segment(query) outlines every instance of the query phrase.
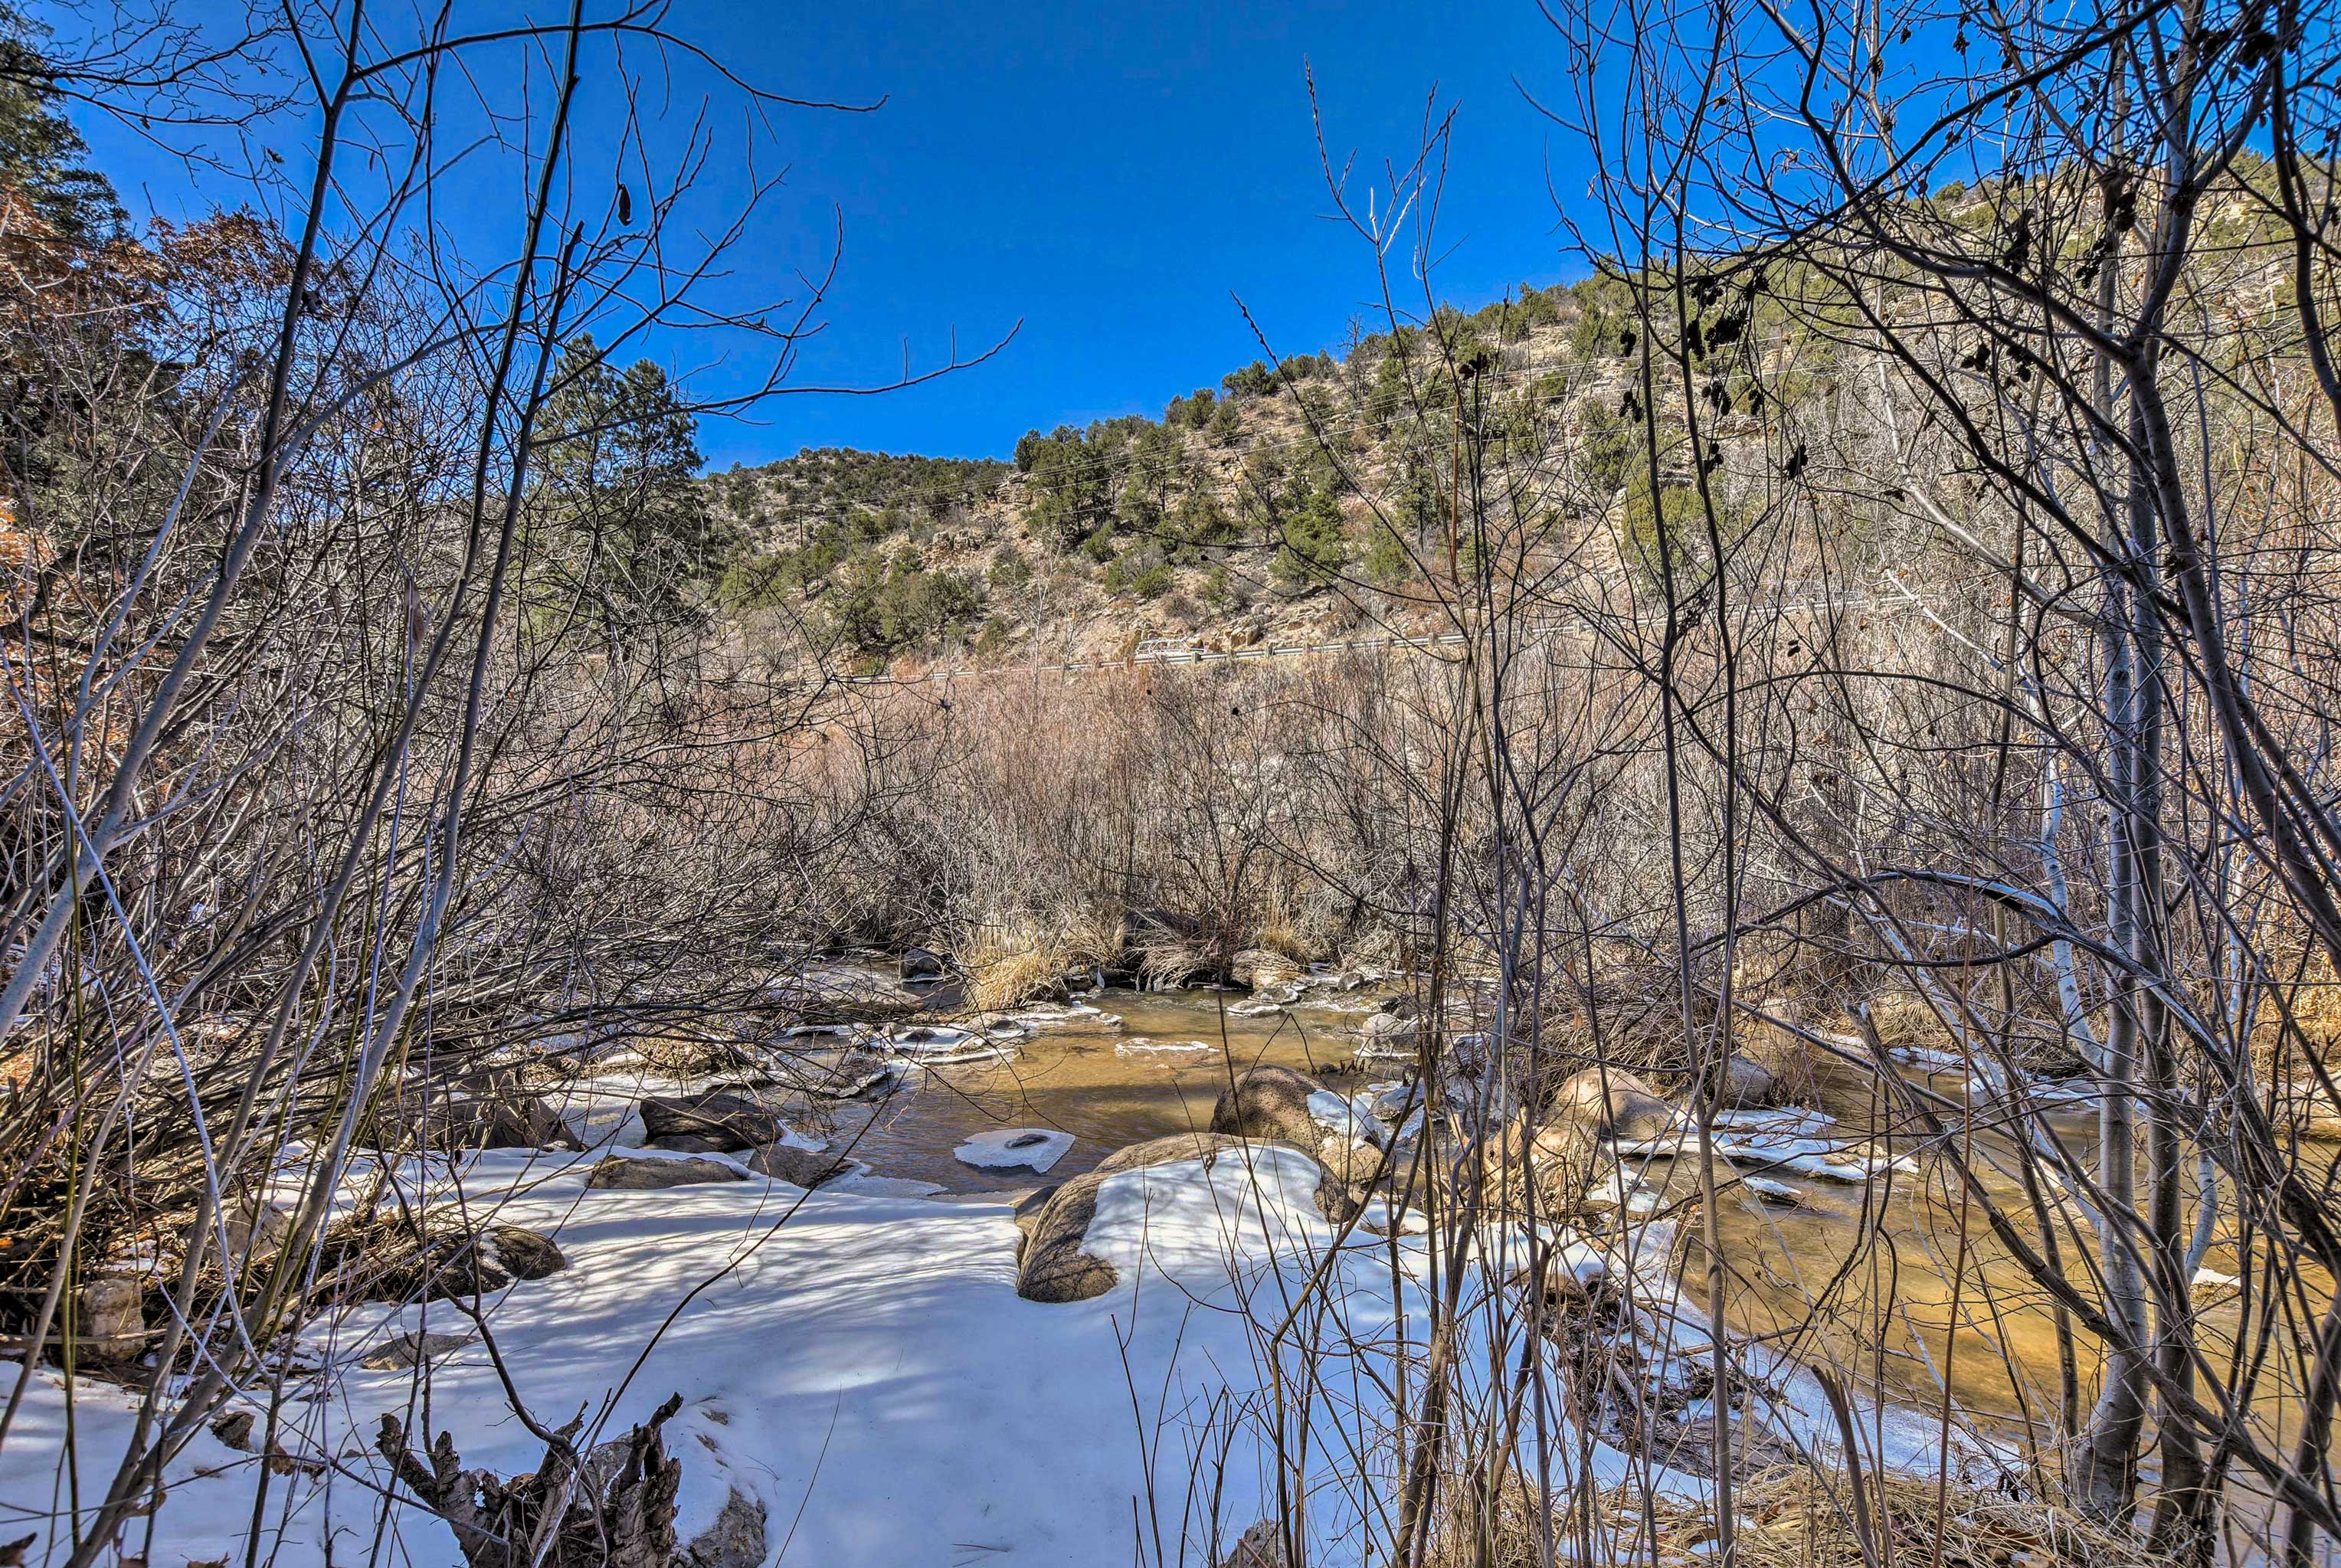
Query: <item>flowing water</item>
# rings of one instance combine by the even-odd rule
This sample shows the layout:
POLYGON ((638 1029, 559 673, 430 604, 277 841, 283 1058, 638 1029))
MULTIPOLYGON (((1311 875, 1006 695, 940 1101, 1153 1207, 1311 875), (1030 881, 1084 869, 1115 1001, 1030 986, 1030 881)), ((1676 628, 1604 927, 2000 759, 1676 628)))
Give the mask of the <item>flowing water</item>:
POLYGON ((1206 1130, 1218 1097, 1235 1072, 1265 1063, 1320 1074, 1348 1061, 1354 1049, 1356 1023, 1378 1004, 1370 994, 1316 992, 1285 1013, 1250 1016, 1224 1009, 1247 1004, 1246 993, 1199 990, 1150 994, 1115 990, 1085 999, 1098 1013, 1041 1023, 1012 1060, 922 1070, 882 1104, 848 1114, 834 1141, 885 1174, 938 1182, 953 1193, 1020 1190, 1078 1174, 1127 1144, 1179 1132, 1206 1130), (1044 1178, 1026 1170, 986 1171, 958 1163, 951 1151, 968 1135, 1011 1127, 1048 1128, 1072 1134, 1076 1143, 1044 1178))
MULTIPOLYGON (((2015 1434, 2055 1425, 2062 1384, 2057 1322, 2045 1295, 1993 1235, 1982 1203, 1987 1199, 2037 1249, 2044 1206, 2067 1269, 2086 1282, 2092 1242, 2078 1210, 2027 1190, 2006 1125, 2015 1119, 1984 1102, 1946 1117, 1951 1143, 1981 1174, 1981 1195, 1967 1192, 1935 1136, 1895 1110, 1877 1072, 1840 1062, 1819 1074, 1820 1106, 1836 1123, 1822 1129, 1832 1144, 1870 1153, 1878 1169, 1865 1181, 1743 1157, 1721 1174, 1758 1175, 1777 1190, 1731 1183, 1718 1205, 1726 1320, 1898 1404, 1936 1410, 1948 1397, 1967 1418, 2015 1434)), ((1208 1126, 1214 1103, 1235 1072, 1266 1062, 1323 1076, 1347 1067, 1372 995, 1317 989, 1280 1013, 1245 1016, 1243 992, 1103 992, 1087 1000, 1098 1013, 1042 1024, 1012 1060, 916 1070, 885 1103, 844 1110, 833 1140, 885 1175, 931 1180, 954 1193, 1017 1192, 1080 1174, 1129 1143, 1208 1126), (973 1134, 1040 1127, 1072 1134, 1072 1146, 1047 1174, 973 1168, 954 1159, 953 1148, 973 1134)), ((1629 1212, 1677 1213, 1690 1242, 1684 1272, 1695 1296, 1705 1299, 1706 1253, 1698 1243, 1698 1161, 1689 1158, 1629 1161, 1629 1212)), ((2090 1159, 2095 1113, 2079 1106, 2047 1122, 2077 1159, 2090 1159)), ((1976 1093, 1964 1074, 1919 1066, 1901 1070, 1958 1104, 1976 1093)), ((2097 1377, 2091 1335, 2075 1333, 2076 1398, 2086 1412, 2097 1377)), ((1329 1078, 1344 1094, 1399 1074, 1384 1070, 1329 1078)), ((2233 1268, 2233 1255, 2215 1246, 2207 1266, 2233 1268)), ((2216 1346, 2222 1313, 2216 1304, 2205 1315, 2216 1346)))

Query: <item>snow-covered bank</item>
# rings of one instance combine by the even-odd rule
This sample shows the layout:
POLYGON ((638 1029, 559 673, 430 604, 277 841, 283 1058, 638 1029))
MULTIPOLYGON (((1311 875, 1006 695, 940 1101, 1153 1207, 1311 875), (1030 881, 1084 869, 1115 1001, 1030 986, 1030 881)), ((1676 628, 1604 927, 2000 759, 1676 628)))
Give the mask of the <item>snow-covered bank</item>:
MULTIPOLYGON (((473 1206, 501 1200, 498 1220, 553 1233, 571 1266, 487 1298, 486 1328, 512 1379, 546 1425, 584 1412, 591 1430, 613 1437, 679 1393, 667 1443, 683 1461, 677 1536, 686 1543, 712 1526, 735 1491, 761 1504, 769 1532, 762 1563, 1081 1563, 1126 1559, 1137 1533, 1188 1543, 1192 1562, 1260 1518, 1274 1490, 1260 1444, 1268 1370, 1259 1328, 1282 1318, 1333 1239, 1290 1151, 1271 1150, 1254 1171, 1239 1159, 1136 1170, 1109 1180, 1090 1241, 1127 1283, 1094 1302, 1043 1306, 1014 1293, 1017 1231, 1009 1206, 800 1190, 761 1179, 638 1192, 588 1190, 590 1159, 486 1153, 467 1163, 460 1195, 473 1206)), ((433 1364, 426 1394, 413 1372, 366 1366, 362 1359, 401 1333, 479 1334, 453 1303, 361 1307, 304 1335, 303 1356, 319 1369, 282 1416, 281 1448, 324 1469, 274 1480, 263 1548, 286 1565, 357 1562, 385 1528, 385 1563, 460 1563, 449 1527, 411 1503, 384 1502, 388 1472, 371 1444, 383 1413, 452 1436, 464 1464, 511 1473, 536 1467, 543 1449, 512 1415, 486 1346, 475 1337, 433 1364)), ((1360 1523, 1341 1478, 1389 1453, 1389 1407, 1374 1379, 1397 1331, 1386 1242, 1361 1233, 1336 1260, 1319 1299, 1342 1343, 1317 1366, 1317 1534, 1337 1560, 1357 1554, 1360 1523)), ((260 1461, 204 1433, 171 1466, 166 1501, 125 1546, 158 1564, 241 1557, 260 1461)), ((42 1372, 0 1462, 0 1538, 37 1530, 33 1563, 65 1536, 56 1486, 65 1424, 62 1385, 42 1372)), ((84 1501, 119 1458, 128 1396, 85 1383, 75 1411, 84 1501)), ((1424 1303, 1410 1278, 1396 1303, 1420 1323, 1424 1303)), ((1611 1454, 1603 1481, 1624 1478, 1624 1456, 1611 1454)))
MULTIPOLYGON (((687 1558, 698 1568, 813 1564, 1216 1562, 1250 1525, 1278 1512, 1274 1433, 1280 1423, 1316 1563, 1357 1563, 1389 1534, 1400 1442, 1390 1396, 1401 1358, 1417 1382, 1428 1313, 1426 1239, 1363 1224, 1344 1243, 1316 1204, 1316 1164, 1287 1147, 1129 1170, 1105 1178, 1085 1244, 1121 1282, 1093 1301, 1041 1305, 1016 1294, 1018 1227, 1006 1203, 936 1203, 867 1186, 806 1192, 758 1175, 638 1192, 586 1185, 598 1155, 659 1156, 620 1144, 584 1156, 509 1151, 470 1156, 460 1175, 406 1161, 396 1171, 411 1199, 463 1205, 554 1236, 570 1266, 484 1297, 483 1329, 452 1303, 362 1306, 307 1329, 277 1440, 294 1473, 271 1478, 261 1556, 290 1568, 367 1562, 453 1567, 462 1561, 450 1528, 422 1507, 394 1499, 374 1437, 385 1413, 419 1433, 449 1432, 463 1464, 509 1475, 535 1469, 544 1448, 512 1413, 494 1359, 546 1427, 584 1416, 581 1447, 618 1435, 679 1394, 665 1442, 682 1462, 678 1540, 727 1539, 732 1555, 687 1558), (404 1335, 453 1335, 424 1377, 380 1353, 404 1335)), ((205 1433, 169 1468, 167 1497, 123 1543, 152 1565, 242 1560, 261 1462, 205 1433)), ((38 1533, 28 1563, 63 1558, 64 1391, 43 1372, 0 1460, 0 1540, 38 1533)), ((1554 1236, 1572 1276, 1631 1278, 1638 1343, 1660 1363, 1695 1361, 1706 1328, 1672 1289, 1663 1226, 1593 1245, 1554 1236)), ((1630 1484, 1688 1503, 1708 1495, 1707 1482, 1655 1466, 1589 1433, 1559 1433, 1535 1449, 1557 1493, 1630 1484)), ((127 1395, 85 1382, 75 1413, 82 1502, 101 1492, 125 1441, 127 1395)), ((1498 1257, 1466 1289, 1464 1406, 1485 1394, 1487 1323, 1514 1314, 1487 1281, 1510 1279, 1521 1260, 1498 1257)), ((1825 1407, 1776 1364, 1765 1381, 1789 1394, 1787 1425, 1817 1436, 1825 1407)))

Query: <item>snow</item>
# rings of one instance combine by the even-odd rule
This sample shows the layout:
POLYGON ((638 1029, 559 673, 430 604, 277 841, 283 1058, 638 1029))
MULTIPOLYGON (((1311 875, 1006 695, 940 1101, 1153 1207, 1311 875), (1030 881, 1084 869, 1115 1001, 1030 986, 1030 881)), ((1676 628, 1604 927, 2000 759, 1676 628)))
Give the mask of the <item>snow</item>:
MULTIPOLYGON (((1820 1112, 1739 1110, 1715 1115, 1713 1147, 1717 1156, 1744 1172, 1787 1171, 1843 1183, 1866 1183, 1889 1172, 1911 1173, 1921 1169, 1917 1159, 1908 1155, 1889 1156, 1867 1144, 1845 1140, 1834 1135, 1835 1119, 1820 1112)), ((1615 1144, 1619 1154, 1649 1160, 1688 1158, 1696 1151, 1689 1130, 1683 1129, 1655 1139, 1615 1144)))
POLYGON ((1376 1198, 1365 1205, 1359 1221, 1360 1228, 1370 1235, 1388 1236, 1395 1227, 1401 1235, 1425 1235, 1429 1229, 1428 1216, 1419 1208, 1410 1206, 1399 1212, 1394 1218, 1386 1200, 1376 1198))
POLYGON ((1352 1146, 1378 1146, 1385 1130, 1372 1114, 1372 1097, 1363 1094, 1354 1100, 1330 1091, 1320 1089, 1310 1094, 1308 1102, 1309 1114, 1325 1136, 1347 1139, 1352 1146))
MULTIPOLYGON (((1018 1232, 1006 1202, 923 1202, 931 1187, 858 1170, 812 1193, 763 1178, 644 1192, 587 1189, 593 1161, 631 1149, 615 1084, 585 1084, 572 1116, 615 1141, 583 1156, 519 1151, 354 1169, 350 1193, 389 1176, 411 1203, 453 1201, 555 1236, 572 1266, 483 1298, 479 1326, 450 1304, 359 1306, 310 1323, 278 1443, 316 1473, 274 1479, 260 1552, 284 1568, 372 1560, 390 1568, 458 1568, 452 1533, 423 1509, 393 1499, 372 1439, 384 1412, 450 1433, 463 1463, 509 1474, 536 1467, 543 1453, 510 1411, 490 1347, 544 1424, 583 1414, 586 1443, 618 1436, 673 1393, 684 1402, 666 1438, 682 1463, 678 1539, 705 1531, 735 1489, 765 1506, 768 1561, 798 1563, 1084 1564, 1151 1554, 1206 1563, 1272 1508, 1279 1479, 1269 1433, 1309 1423, 1305 1473, 1311 1563, 1361 1563, 1394 1493, 1398 1447, 1390 1399, 1400 1353, 1420 1356, 1430 1247, 1419 1214, 1370 1213, 1343 1246, 1316 1206, 1317 1164, 1280 1145, 1115 1174, 1101 1183, 1085 1250, 1114 1265, 1121 1283, 1100 1298, 1062 1306, 1025 1302, 1014 1293, 1018 1232), (419 1370, 363 1364, 393 1337, 477 1333, 419 1370)), ((164 1505, 133 1530, 150 1563, 243 1558, 259 1462, 203 1432, 168 1465, 164 1505)), ((1562 1269, 1631 1278, 1639 1318, 1681 1356, 1707 1334, 1669 1273, 1670 1226, 1658 1222, 1596 1241, 1551 1232, 1562 1269)), ((42 1371, 0 1455, 0 1539, 53 1528, 66 1421, 62 1385, 42 1371)), ((1696 1503, 1708 1488, 1590 1437, 1549 1444, 1554 1491, 1631 1484, 1696 1503)), ((1520 1237, 1499 1235, 1469 1270, 1458 1365, 1468 1384, 1519 1353, 1491 1357, 1484 1326, 1509 1314, 1485 1282, 1517 1273, 1520 1237)), ((73 1409, 84 1503, 118 1463, 132 1419, 129 1394, 85 1381, 73 1409)), ((1820 1443, 1835 1430, 1817 1386, 1783 1357, 1764 1363, 1786 1417, 1820 1443)), ((1070 1137, 1009 1151, 1018 1130, 973 1137, 959 1150, 1053 1165, 1070 1137)), ((239 1406, 266 1413, 264 1389, 239 1406)))
MULTIPOLYGON (((467 1161, 461 1187, 467 1203, 502 1202, 501 1220, 555 1233, 572 1267, 484 1299, 488 1333, 516 1384, 551 1424, 583 1411, 589 1440, 618 1435, 672 1393, 684 1400, 667 1441, 684 1463, 677 1533, 685 1543, 710 1525, 734 1488, 762 1502, 789 1563, 1055 1564, 1120 1558, 1157 1525, 1195 1562, 1268 1512, 1275 1478, 1261 1451, 1276 1357, 1290 1387, 1299 1349, 1269 1339, 1335 1234, 1313 1204, 1318 1168, 1298 1152, 1263 1145, 1252 1156, 1121 1172, 1101 1183, 1088 1249, 1116 1265, 1123 1284, 1101 1298, 1068 1306, 1027 1303, 1013 1293, 1016 1230, 1006 1203, 939 1203, 829 1187, 812 1193, 763 1179, 637 1193, 585 1189, 590 1160, 497 1151, 467 1161)), ((327 1463, 317 1476, 275 1479, 262 1549, 286 1568, 358 1560, 381 1530, 386 1563, 452 1568, 461 1561, 448 1528, 416 1506, 383 1501, 384 1467, 371 1443, 383 1412, 416 1417, 417 1372, 362 1365, 363 1355, 397 1334, 473 1331, 443 1303, 408 1308, 368 1304, 310 1325, 300 1348, 323 1372, 287 1403, 278 1442, 294 1457, 327 1463)), ((1335 1258, 1318 1301, 1311 1469, 1318 1561, 1359 1562, 1367 1528, 1354 1486, 1360 1455, 1379 1486, 1390 1466, 1386 1386, 1393 1336, 1420 1333, 1426 1306, 1419 1277, 1391 1284, 1387 1240, 1360 1235, 1335 1258)), ((172 1463, 147 1560, 164 1563, 242 1555, 258 1462, 203 1433, 172 1463)), ((429 1368, 429 1427, 448 1430, 463 1463, 512 1473, 538 1464, 543 1452, 509 1413, 484 1342, 453 1347, 429 1368)), ((65 1433, 63 1389, 42 1372, 0 1459, 0 1532, 46 1527, 65 1433)), ((85 1382, 74 1410, 83 1494, 117 1462, 130 1423, 129 1395, 85 1382)), ((1589 1477, 1608 1486, 1640 1471, 1626 1455, 1594 1443, 1589 1477)), ((451 1198, 445 1170, 404 1163, 400 1181, 451 1198)), ((1419 1267, 1421 1242, 1397 1243, 1419 1267)))
POLYGON ((1065 1004, 1030 1004, 1004 1015, 1011 1021, 1031 1027, 1082 1028, 1113 1030, 1122 1027, 1123 1020, 1087 1003, 1071 1002, 1065 1004))
POLYGON ((1156 1054, 1178 1054, 1215 1055, 1220 1054, 1220 1047, 1201 1040, 1164 1041, 1143 1037, 1132 1037, 1116 1043, 1115 1051, 1118 1055, 1139 1056, 1156 1054))
POLYGON ((1710 1118, 1712 1126, 1718 1130, 1752 1131, 1806 1136, 1826 1134, 1826 1130, 1836 1124, 1836 1117, 1819 1110, 1801 1108, 1737 1108, 1714 1111, 1710 1118))
POLYGON ((1075 1140, 1071 1134, 1049 1129, 1018 1128, 975 1134, 954 1148, 954 1157, 963 1164, 983 1169, 1028 1168, 1037 1174, 1047 1174, 1071 1147, 1075 1140))
POLYGON ((1740 1178, 1741 1183, 1748 1190, 1763 1197, 1793 1204, 1803 1201, 1803 1192, 1793 1184, 1758 1175, 1748 1175, 1740 1178))

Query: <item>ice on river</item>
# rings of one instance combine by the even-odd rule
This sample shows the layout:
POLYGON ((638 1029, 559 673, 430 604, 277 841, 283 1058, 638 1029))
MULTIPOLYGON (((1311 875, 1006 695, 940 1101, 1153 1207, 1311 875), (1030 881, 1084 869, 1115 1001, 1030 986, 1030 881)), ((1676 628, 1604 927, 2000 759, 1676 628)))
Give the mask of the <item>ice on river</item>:
POLYGON ((1203 1040, 1160 1040, 1144 1037, 1133 1037, 1118 1042, 1115 1046, 1115 1054, 1131 1057, 1163 1055, 1200 1057, 1220 1054, 1220 1047, 1203 1040))
POLYGON ((1046 1174, 1070 1151, 1075 1140, 1071 1134, 1047 1129, 1017 1128, 974 1134, 952 1151, 957 1161, 972 1167, 993 1170, 1028 1168, 1037 1174, 1046 1174))

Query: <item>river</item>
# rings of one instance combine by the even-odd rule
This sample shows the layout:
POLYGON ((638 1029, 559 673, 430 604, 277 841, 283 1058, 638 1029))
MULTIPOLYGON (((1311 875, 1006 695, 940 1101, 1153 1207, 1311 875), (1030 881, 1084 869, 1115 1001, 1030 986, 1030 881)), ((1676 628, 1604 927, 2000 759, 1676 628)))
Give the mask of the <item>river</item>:
MULTIPOLYGON (((1872 1156, 1878 1168, 1868 1180, 1837 1179, 1748 1154, 1725 1168, 1778 1184, 1768 1195, 1735 1183, 1719 1206, 1727 1322, 1808 1360, 1832 1366, 1885 1403, 1934 1411, 1949 1396, 1963 1419, 2021 1441, 2054 1426, 2060 1395, 2058 1335, 2045 1293, 1992 1236, 1982 1206, 1927 1132, 1896 1112, 1876 1069, 1840 1062, 1818 1074, 1827 1140, 1872 1156)), ((953 1194, 1016 1192, 1081 1173, 1127 1144, 1206 1126, 1231 1073, 1266 1062, 1323 1076, 1346 1067, 1372 994, 1318 989, 1281 1012, 1246 1016, 1243 993, 1200 989, 1156 993, 1109 990, 1084 999, 1096 1012, 1041 1023, 1012 1060, 920 1070, 883 1103, 842 1111, 834 1140, 883 1174, 936 1182, 953 1194), (973 1134, 1022 1127, 1059 1129, 1076 1141, 1047 1174, 972 1168, 953 1158, 953 1147, 973 1134)), ((1980 1101, 1967 1117, 1948 1114, 1951 1144, 1980 1173, 1983 1193, 2034 1245, 2041 1244, 2036 1207, 2021 1179, 2004 1111, 1980 1101)), ((1636 1163, 1633 1209, 1696 1218, 1697 1161, 1658 1158, 1636 1163)), ((2085 1282, 2093 1239, 2077 1205, 2048 1201, 2066 1267, 2085 1282)), ((2095 1111, 2077 1104, 2048 1117, 2045 1125, 2083 1162, 2094 1154, 2095 1111)), ((1920 1062, 1897 1070, 1957 1104, 1977 1094, 1964 1071, 1920 1062)), ((2091 1335, 2076 1333, 2077 1401, 2086 1412, 2097 1376, 2091 1335)), ((2214 1302, 2204 1313, 2208 1352, 2224 1354, 2235 1312, 2214 1302)), ((1347 1093, 1398 1073, 1334 1075, 1329 1082, 1347 1093)), ((1693 1223, 1687 1276, 1700 1286, 1706 1265, 1693 1223)), ((1725 1135, 1744 1151, 1765 1133, 1744 1124, 1725 1135)), ((2232 1249, 2215 1244, 2205 1267, 2234 1270, 2232 1249)))

